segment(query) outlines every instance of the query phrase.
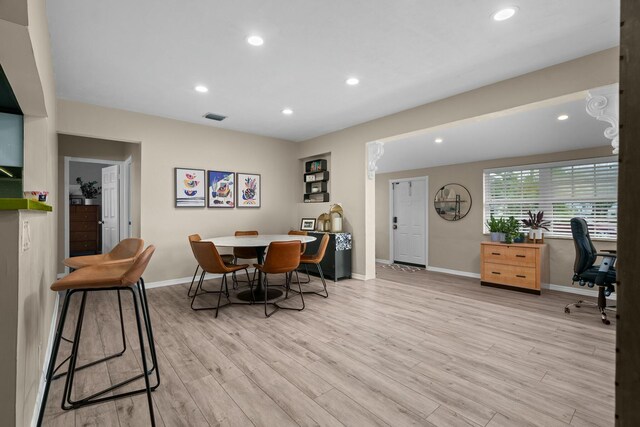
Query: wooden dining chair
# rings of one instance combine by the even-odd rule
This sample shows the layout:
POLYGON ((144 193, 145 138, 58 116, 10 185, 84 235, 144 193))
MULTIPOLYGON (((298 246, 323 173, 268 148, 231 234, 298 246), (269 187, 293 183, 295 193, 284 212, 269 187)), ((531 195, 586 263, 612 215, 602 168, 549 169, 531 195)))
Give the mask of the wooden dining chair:
MULTIPOLYGON (((235 262, 235 258, 234 255, 228 254, 221 254, 221 257, 225 263, 231 264, 235 262)), ((201 265, 197 264, 188 292, 188 297, 192 297, 191 292, 196 277, 199 270, 200 266, 201 265)), ((199 234, 193 234, 187 237, 188 239, 193 253, 193 247, 192 242, 202 241, 199 234)), ((202 275, 205 274, 203 270, 202 275)))
POLYGON ((219 308, 232 304, 229 295, 227 280, 227 274, 236 272, 241 270, 245 270, 252 294, 252 282, 250 281, 247 269, 249 264, 233 264, 225 263, 219 253, 213 242, 196 241, 192 243, 194 255, 203 271, 192 298, 191 307, 195 311, 204 310, 210 310, 215 309, 215 319, 218 316, 219 308), (218 298, 217 305, 209 307, 193 307, 196 297, 206 293, 218 293, 218 298), (207 291, 203 289, 203 285, 204 277, 206 273, 222 275, 219 291, 207 291), (220 303, 222 294, 225 294, 229 302, 221 307, 220 303), (199 290, 205 291, 198 294, 199 290))
POLYGON ((78 292, 81 296, 81 300, 76 318, 75 332, 70 355, 67 359, 68 365, 65 384, 62 396, 62 410, 75 409, 115 399, 128 397, 146 392, 151 426, 155 426, 155 419, 151 394, 160 384, 160 378, 146 292, 142 277, 156 248, 151 245, 135 259, 133 263, 117 263, 88 266, 77 270, 52 284, 50 289, 54 292, 64 292, 63 305, 57 325, 46 373, 42 400, 36 425, 41 426, 51 385, 56 369, 56 362, 70 305, 71 297, 78 292), (79 398, 73 391, 74 378, 77 371, 96 365, 92 363, 81 366, 77 365, 87 299, 88 294, 94 292, 113 291, 115 290, 130 291, 132 296, 139 343, 140 359, 142 363, 142 373, 83 398, 79 398), (144 377, 144 387, 113 394, 115 390, 130 384, 144 377), (143 334, 143 323, 146 334, 152 365, 149 369, 143 334), (151 386, 151 375, 155 370, 156 384, 151 386))
POLYGON ((269 317, 278 310, 283 309, 302 311, 305 307, 304 299, 299 279, 297 281, 302 304, 302 308, 296 308, 280 306, 278 302, 288 299, 289 292, 292 279, 292 273, 298 268, 300 261, 301 241, 273 242, 269 245, 267 255, 264 264, 254 264, 255 268, 264 274, 263 283, 265 287, 265 295, 268 295, 268 278, 269 274, 285 274, 285 287, 286 293, 284 298, 277 302, 269 303, 265 297, 264 306, 265 316, 269 317), (274 310, 268 313, 268 303, 275 306, 274 310))

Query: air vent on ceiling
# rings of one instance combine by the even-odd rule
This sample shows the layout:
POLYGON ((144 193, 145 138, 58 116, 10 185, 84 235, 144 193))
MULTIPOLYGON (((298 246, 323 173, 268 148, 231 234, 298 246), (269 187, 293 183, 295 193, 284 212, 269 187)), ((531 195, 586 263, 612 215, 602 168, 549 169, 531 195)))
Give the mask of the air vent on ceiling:
POLYGON ((221 115, 212 113, 208 113, 203 116, 203 117, 209 119, 217 121, 221 121, 227 118, 228 117, 221 115))

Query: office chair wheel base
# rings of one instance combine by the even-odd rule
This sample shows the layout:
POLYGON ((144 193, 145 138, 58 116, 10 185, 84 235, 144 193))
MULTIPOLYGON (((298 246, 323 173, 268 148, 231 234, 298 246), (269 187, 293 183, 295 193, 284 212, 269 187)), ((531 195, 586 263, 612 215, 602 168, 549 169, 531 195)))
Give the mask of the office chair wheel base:
POLYGON ((565 313, 569 314, 570 312, 570 311, 569 307, 565 307, 564 310, 565 313))

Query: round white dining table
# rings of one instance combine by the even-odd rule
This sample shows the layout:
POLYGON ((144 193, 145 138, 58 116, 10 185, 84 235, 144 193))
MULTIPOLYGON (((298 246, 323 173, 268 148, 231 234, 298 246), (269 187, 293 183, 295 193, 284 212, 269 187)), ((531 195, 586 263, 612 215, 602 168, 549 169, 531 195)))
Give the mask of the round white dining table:
MULTIPOLYGON (((201 240, 213 242, 216 247, 252 247, 256 249, 257 264, 263 264, 265 251, 270 243, 278 241, 301 241, 302 244, 307 243, 317 240, 312 236, 299 235, 277 234, 267 235, 225 236, 208 238, 201 240)), ((262 273, 258 270, 258 280, 256 286, 253 287, 253 298, 249 290, 237 294, 236 297, 241 300, 248 301, 262 302, 276 298, 282 295, 282 291, 275 289, 269 289, 268 295, 265 295, 265 290, 262 281, 262 273)))

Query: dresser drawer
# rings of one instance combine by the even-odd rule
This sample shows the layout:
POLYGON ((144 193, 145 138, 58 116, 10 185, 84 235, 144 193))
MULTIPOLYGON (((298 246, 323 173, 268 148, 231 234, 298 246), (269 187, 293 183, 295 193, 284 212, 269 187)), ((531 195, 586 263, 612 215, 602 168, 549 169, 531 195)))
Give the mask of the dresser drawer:
POLYGON ((74 214, 70 216, 70 222, 84 222, 97 221, 97 217, 96 213, 93 213, 90 212, 86 213, 74 213, 74 214))
POLYGON ((72 231, 74 232, 70 232, 70 242, 79 242, 96 240, 97 239, 97 235, 96 231, 72 231))
POLYGON ((507 249, 507 253, 508 263, 515 265, 535 267, 536 263, 536 254, 537 250, 533 248, 520 247, 516 246, 509 246, 507 249))
POLYGON ((95 216, 97 214, 99 206, 97 205, 71 205, 70 208, 70 212, 71 214, 82 213, 91 213, 95 216))
POLYGON ((535 267, 527 267, 493 263, 484 263, 483 270, 482 280, 488 282, 515 286, 533 289, 537 289, 536 272, 535 267))
POLYGON ((82 241, 80 242, 70 242, 70 252, 96 251, 97 249, 97 242, 95 241, 82 241))
POLYGON ((70 225, 70 231, 72 232, 97 231, 98 227, 98 223, 94 220, 93 222, 71 222, 70 225))
POLYGON ((482 249, 483 251, 483 258, 484 262, 489 262, 508 263, 510 258, 509 257, 509 247, 504 245, 483 245, 482 249))

